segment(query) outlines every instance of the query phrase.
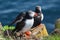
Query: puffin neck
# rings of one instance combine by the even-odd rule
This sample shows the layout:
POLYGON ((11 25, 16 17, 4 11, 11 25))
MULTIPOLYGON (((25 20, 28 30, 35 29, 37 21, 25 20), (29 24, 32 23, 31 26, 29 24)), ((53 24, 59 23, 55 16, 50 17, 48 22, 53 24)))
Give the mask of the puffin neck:
POLYGON ((34 17, 30 17, 29 14, 26 14, 25 18, 28 19, 32 19, 34 17))
POLYGON ((27 19, 31 19, 33 18, 27 15, 25 18, 27 19))

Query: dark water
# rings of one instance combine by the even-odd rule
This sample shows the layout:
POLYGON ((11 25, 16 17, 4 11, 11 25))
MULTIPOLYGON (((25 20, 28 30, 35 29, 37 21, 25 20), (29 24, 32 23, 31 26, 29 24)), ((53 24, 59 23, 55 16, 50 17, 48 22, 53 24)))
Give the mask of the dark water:
POLYGON ((44 19, 43 23, 46 25, 48 32, 52 32, 50 31, 54 30, 54 26, 55 20, 59 18, 60 16, 60 0, 0 0, 0 21, 1 21, 3 25, 7 25, 12 22, 19 13, 19 12, 24 11, 30 10, 34 10, 34 8, 38 5, 40 5, 42 7, 42 11, 44 15, 44 19))

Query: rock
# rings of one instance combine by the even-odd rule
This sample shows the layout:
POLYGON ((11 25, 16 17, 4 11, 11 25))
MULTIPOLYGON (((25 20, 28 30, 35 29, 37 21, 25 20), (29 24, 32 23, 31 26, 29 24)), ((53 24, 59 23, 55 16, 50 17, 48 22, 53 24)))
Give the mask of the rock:
POLYGON ((38 25, 36 29, 32 31, 35 33, 36 31, 37 32, 36 36, 39 37, 43 36, 42 37, 48 36, 48 34, 45 24, 42 24, 38 25), (35 31, 35 32, 34 32, 34 31, 35 31))
POLYGON ((2 25, 0 21, 0 34, 4 33, 3 32, 2 29, 2 25))
POLYGON ((60 30, 60 18, 58 19, 57 19, 55 24, 55 28, 59 28, 60 30))
POLYGON ((2 27, 2 25, 0 21, 0 30, 2 27))
MULTIPOLYGON (((36 27, 30 30, 31 34, 27 37, 28 36, 24 33, 22 37, 21 35, 22 40, 25 39, 29 40, 27 39, 32 40, 42 40, 44 36, 45 37, 49 36, 47 31, 46 28, 45 24, 41 24, 36 27)), ((18 32, 18 36, 20 33, 21 32, 18 32)))
POLYGON ((60 29, 55 29, 55 33, 56 33, 60 34, 60 29))
POLYGON ((56 20, 55 25, 55 30, 51 33, 54 34, 60 34, 60 18, 56 20))

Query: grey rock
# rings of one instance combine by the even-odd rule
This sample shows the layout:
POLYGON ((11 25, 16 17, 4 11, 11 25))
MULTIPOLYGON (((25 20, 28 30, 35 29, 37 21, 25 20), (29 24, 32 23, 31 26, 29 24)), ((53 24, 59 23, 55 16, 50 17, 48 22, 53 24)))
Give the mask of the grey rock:
POLYGON ((60 30, 60 18, 56 20, 55 24, 55 28, 59 28, 60 30))

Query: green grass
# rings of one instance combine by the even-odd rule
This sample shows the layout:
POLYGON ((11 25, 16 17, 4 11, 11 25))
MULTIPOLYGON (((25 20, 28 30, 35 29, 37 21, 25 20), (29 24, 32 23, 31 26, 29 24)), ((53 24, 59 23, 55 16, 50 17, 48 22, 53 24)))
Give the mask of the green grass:
POLYGON ((58 34, 53 34, 55 35, 51 35, 43 39, 46 40, 60 40, 60 35, 58 34))

